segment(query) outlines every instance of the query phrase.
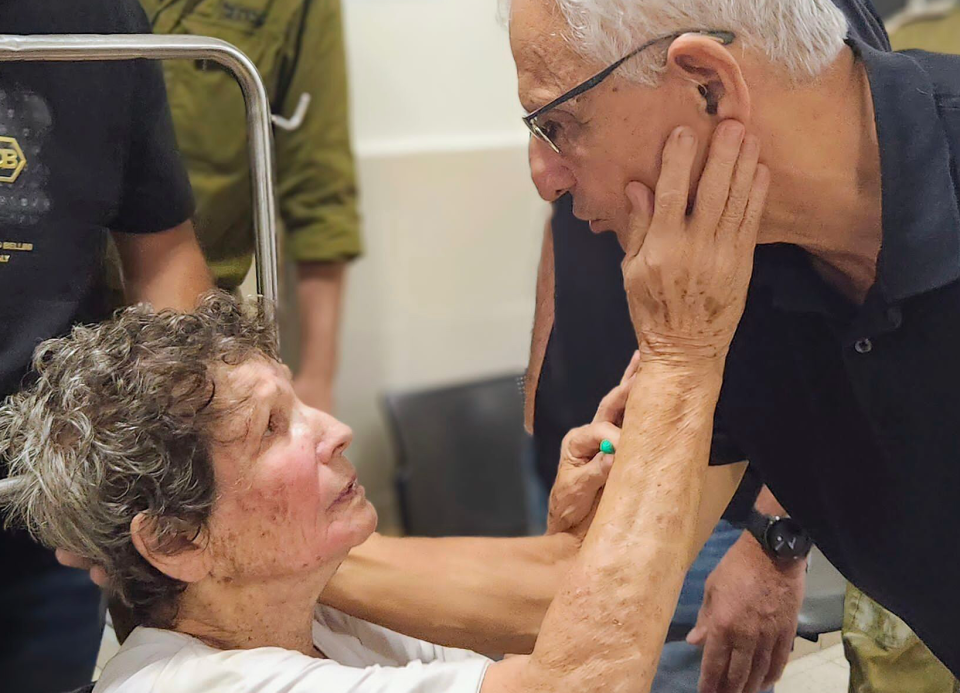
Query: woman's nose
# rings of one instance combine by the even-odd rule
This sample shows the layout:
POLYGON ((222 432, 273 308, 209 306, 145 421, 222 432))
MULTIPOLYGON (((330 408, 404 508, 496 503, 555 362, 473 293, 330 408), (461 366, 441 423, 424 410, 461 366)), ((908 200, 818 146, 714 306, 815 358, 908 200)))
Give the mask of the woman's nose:
POLYGON ((325 464, 338 457, 343 455, 353 440, 353 431, 349 426, 333 418, 328 416, 321 439, 317 446, 317 456, 325 464))
POLYGON ((531 137, 529 148, 529 159, 532 178, 540 196, 548 202, 552 202, 560 198, 572 188, 576 182, 573 174, 564 161, 562 156, 556 152, 548 145, 535 137, 531 137))

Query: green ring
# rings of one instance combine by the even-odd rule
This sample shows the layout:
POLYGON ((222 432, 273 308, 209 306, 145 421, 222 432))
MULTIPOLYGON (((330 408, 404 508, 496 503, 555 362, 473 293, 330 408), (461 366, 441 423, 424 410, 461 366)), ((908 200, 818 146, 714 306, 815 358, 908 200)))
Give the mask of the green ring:
POLYGON ((615 448, 612 442, 608 440, 604 439, 601 443, 600 447, 600 451, 606 454, 615 454, 615 448))

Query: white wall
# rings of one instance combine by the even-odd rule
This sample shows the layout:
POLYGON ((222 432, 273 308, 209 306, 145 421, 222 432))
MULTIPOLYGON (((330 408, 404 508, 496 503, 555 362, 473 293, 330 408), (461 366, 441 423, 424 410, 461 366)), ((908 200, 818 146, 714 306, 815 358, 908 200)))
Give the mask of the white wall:
POLYGON ((537 197, 529 178, 526 160, 527 137, 516 95, 516 80, 505 30, 496 21, 496 0, 343 0, 352 86, 352 107, 367 252, 350 272, 336 413, 353 426, 357 437, 351 456, 387 528, 395 521, 391 453, 377 399, 386 390, 466 380, 483 375, 523 370, 526 361, 533 307, 535 273, 546 207, 537 197))

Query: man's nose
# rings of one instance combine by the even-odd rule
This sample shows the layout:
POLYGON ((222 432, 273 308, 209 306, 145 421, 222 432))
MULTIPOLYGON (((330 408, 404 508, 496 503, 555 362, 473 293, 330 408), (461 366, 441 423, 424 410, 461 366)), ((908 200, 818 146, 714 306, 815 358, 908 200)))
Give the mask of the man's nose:
POLYGON ((540 196, 548 202, 552 202, 560 198, 575 185, 575 177, 564 161, 562 156, 556 152, 548 145, 535 137, 531 137, 529 148, 529 159, 532 178, 540 196))

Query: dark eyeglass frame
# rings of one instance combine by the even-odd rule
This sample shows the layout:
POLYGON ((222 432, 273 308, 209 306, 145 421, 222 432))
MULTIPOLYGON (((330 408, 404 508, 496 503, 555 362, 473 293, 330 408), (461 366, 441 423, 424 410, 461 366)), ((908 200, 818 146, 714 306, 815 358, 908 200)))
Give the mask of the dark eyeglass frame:
POLYGON ((543 130, 537 121, 540 117, 559 106, 596 87, 606 79, 625 62, 650 47, 665 40, 672 41, 684 35, 691 34, 703 35, 716 39, 723 45, 729 45, 735 40, 735 33, 724 30, 701 29, 703 30, 687 30, 679 31, 652 39, 646 42, 592 77, 586 80, 537 110, 523 117, 523 121, 533 136, 547 144, 554 152, 561 154, 560 149, 543 130))

